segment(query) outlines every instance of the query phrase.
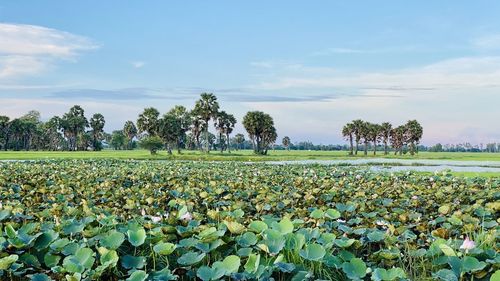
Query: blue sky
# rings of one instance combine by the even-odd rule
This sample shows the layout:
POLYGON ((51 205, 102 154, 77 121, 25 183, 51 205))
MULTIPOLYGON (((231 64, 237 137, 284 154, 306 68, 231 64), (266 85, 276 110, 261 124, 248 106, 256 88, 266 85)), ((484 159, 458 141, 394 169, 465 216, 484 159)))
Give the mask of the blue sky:
POLYGON ((33 109, 40 110, 44 118, 62 114, 73 104, 82 104, 89 115, 101 111, 107 119, 106 130, 110 131, 121 127, 126 119, 134 120, 145 106, 154 106, 164 113, 177 103, 191 108, 200 92, 209 91, 218 95, 222 108, 240 118, 249 110, 264 110, 274 117, 280 137, 288 134, 293 140, 309 140, 319 143, 343 143, 340 131, 343 124, 355 118, 361 118, 375 122, 390 121, 397 125, 409 119, 419 119, 424 127, 424 144, 500 141, 499 103, 500 94, 500 1, 328 1, 126 1, 22 1, 0 1, 0 113, 15 117, 33 109))

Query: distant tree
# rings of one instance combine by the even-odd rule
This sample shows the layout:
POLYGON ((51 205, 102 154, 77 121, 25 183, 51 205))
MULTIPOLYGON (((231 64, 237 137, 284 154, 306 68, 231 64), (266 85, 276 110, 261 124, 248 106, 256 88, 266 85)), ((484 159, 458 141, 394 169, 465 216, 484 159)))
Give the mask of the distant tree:
POLYGON ((90 122, 90 126, 92 129, 92 144, 94 151, 98 151, 102 150, 102 143, 101 143, 103 136, 104 130, 105 120, 103 115, 99 113, 95 113, 91 118, 89 124, 90 122))
POLYGON ((363 121, 363 124, 361 125, 359 133, 360 133, 362 140, 363 138, 364 150, 364 155, 366 156, 368 153, 368 147, 369 143, 371 140, 371 128, 373 124, 363 121))
POLYGON ((348 123, 343 127, 342 131, 342 135, 349 140, 350 148, 349 155, 353 155, 353 136, 355 132, 353 123, 348 123))
POLYGON ((259 111, 250 111, 244 116, 243 120, 243 124, 245 128, 248 133, 251 140, 256 154, 267 154, 267 150, 269 145, 273 144, 277 137, 276 130, 274 126, 274 122, 271 116, 263 112, 259 111))
POLYGON ((384 154, 387 155, 388 153, 388 145, 389 139, 391 134, 392 126, 389 122, 385 122, 381 124, 380 131, 380 139, 381 137, 383 144, 384 142, 384 154))
POLYGON ((392 147, 394 148, 395 152, 394 154, 396 155, 399 153, 401 156, 403 153, 403 146, 405 145, 406 135, 405 137, 406 131, 406 130, 405 126, 399 126, 397 127, 392 129, 390 138, 392 147))
POLYGON ((409 150, 411 155, 414 155, 416 151, 418 153, 416 150, 421 138, 422 138, 423 134, 423 129, 419 122, 416 120, 410 120, 405 124, 406 132, 406 140, 409 144, 409 150))
POLYGON ((377 124, 368 123, 367 126, 367 131, 369 142, 370 140, 373 144, 373 154, 376 155, 376 149, 381 132, 381 125, 377 124))
POLYGON ((242 146, 245 141, 245 138, 243 134, 239 133, 235 135, 234 140, 237 145, 237 149, 242 149, 242 146))
POLYGON ((437 143, 437 144, 429 148, 429 151, 432 152, 441 152, 443 151, 443 147, 441 143, 437 143))
POLYGON ((6 116, 0 116, 0 149, 7 150, 9 139, 9 132, 10 118, 6 116))
POLYGON ((147 136, 142 138, 139 142, 139 146, 144 149, 146 149, 150 151, 151 155, 153 155, 157 154, 157 151, 161 149, 164 145, 163 141, 160 137, 156 136, 147 136))
POLYGON ((364 132, 365 123, 363 120, 359 119, 352 121, 353 131, 355 138, 355 145, 356 143, 355 149, 355 153, 353 154, 357 155, 359 149, 359 145, 360 141, 363 136, 364 132))
POLYGON ((124 125, 123 132, 126 137, 127 143, 127 149, 131 150, 133 147, 133 139, 137 136, 138 132, 138 130, 133 121, 127 120, 124 125))
POLYGON ((87 150, 92 147, 93 147, 93 138, 91 132, 85 132, 78 135, 77 144, 77 149, 83 151, 87 150))
POLYGON ((168 152, 168 154, 172 154, 172 144, 176 144, 182 132, 181 126, 179 120, 172 114, 165 114, 159 121, 158 132, 158 136, 164 141, 164 145, 168 152))
POLYGON ((176 146, 179 154, 180 152, 181 154, 181 147, 183 146, 186 139, 186 132, 189 131, 190 127, 191 127, 192 119, 190 112, 183 106, 177 105, 168 112, 167 114, 174 116, 177 120, 179 127, 179 132, 177 141, 176 146))
POLYGON ((116 150, 121 150, 125 148, 126 144, 126 137, 123 131, 124 130, 116 130, 112 132, 110 145, 116 150))
POLYGON ((44 149, 55 151, 64 147, 64 139, 62 135, 59 131, 61 119, 56 115, 49 120, 41 125, 41 128, 43 137, 44 149))
MULTIPOLYGON (((209 134, 208 133, 208 124, 211 119, 216 119, 219 109, 219 105, 217 99, 215 95, 211 93, 202 93, 200 99, 196 102, 195 107, 193 110, 196 114, 196 115, 200 116, 203 121, 203 126, 205 133, 205 137, 208 138, 209 134)), ((208 140, 209 139, 205 139, 206 151, 208 153, 210 149, 208 140)))
POLYGON ((137 122, 137 126, 139 133, 146 132, 149 136, 153 136, 157 135, 158 128, 159 122, 159 116, 160 114, 158 110, 152 107, 148 107, 150 108, 145 108, 143 112, 139 115, 137 122))
POLYGON ((212 133, 208 131, 203 131, 201 134, 201 144, 205 147, 209 146, 209 149, 216 149, 216 136, 212 133))
POLYGON ((190 112, 191 120, 191 133, 197 149, 202 150, 202 148, 200 140, 200 136, 202 132, 204 127, 204 121, 202 120, 200 115, 198 115, 194 110, 190 112))
POLYGON ((217 114, 217 118, 214 125, 216 129, 219 133, 219 142, 221 147, 220 148, 221 152, 223 152, 224 148, 224 143, 227 142, 226 146, 228 150, 229 153, 230 151, 230 140, 229 136, 232 132, 236 123, 236 119, 235 118, 232 114, 228 114, 224 111, 222 111, 217 114), (225 142, 221 141, 223 140, 223 135, 225 139, 225 142))
POLYGON ((70 108, 69 112, 65 113, 60 121, 60 125, 64 133, 64 137, 66 137, 68 141, 69 146, 69 150, 77 150, 77 144, 78 136, 84 133, 87 126, 88 128, 88 122, 84 115, 84 109, 78 105, 76 105, 70 108))
POLYGON ((289 137, 287 136, 285 136, 282 140, 282 144, 285 149, 288 150, 289 150, 291 141, 289 137))

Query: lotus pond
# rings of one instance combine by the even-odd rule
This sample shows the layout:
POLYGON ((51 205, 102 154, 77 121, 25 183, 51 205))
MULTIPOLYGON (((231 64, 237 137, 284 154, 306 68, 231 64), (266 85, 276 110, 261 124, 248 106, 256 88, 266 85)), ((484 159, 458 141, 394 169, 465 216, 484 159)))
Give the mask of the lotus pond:
POLYGON ((444 173, 428 176, 409 172, 389 174, 348 167, 297 165, 274 165, 221 162, 167 162, 100 160, 13 162, 0 163, 0 280, 308 280, 500 280, 500 178, 463 178, 444 173))

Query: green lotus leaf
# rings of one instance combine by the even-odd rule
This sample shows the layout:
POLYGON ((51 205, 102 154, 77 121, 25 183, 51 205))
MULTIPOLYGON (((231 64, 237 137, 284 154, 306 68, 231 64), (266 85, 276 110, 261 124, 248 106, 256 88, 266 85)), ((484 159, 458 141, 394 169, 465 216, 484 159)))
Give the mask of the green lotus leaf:
POLYGON ((260 255, 258 254, 250 254, 248 257, 247 261, 244 266, 246 272, 253 273, 254 273, 258 270, 260 263, 260 255))
POLYGON ((241 224, 237 222, 231 221, 224 221, 224 223, 227 227, 229 231, 233 234, 240 234, 244 232, 245 231, 245 227, 241 224))
POLYGON ((229 255, 231 256, 227 256, 222 262, 222 266, 225 271, 225 275, 231 275, 229 274, 238 272, 240 266, 240 262, 241 262, 239 257, 234 255, 229 255))
POLYGON ((44 262, 47 267, 51 268, 57 266, 61 258, 60 256, 51 254, 50 252, 49 252, 44 255, 44 262))
POLYGON ((478 260, 477 258, 469 256, 464 257, 462 264, 464 273, 465 272, 474 272, 479 271, 485 268, 486 267, 486 263, 478 260))
POLYGON ((140 226, 136 225, 130 225, 127 231, 128 240, 133 246, 137 247, 141 245, 145 242, 146 236, 146 232, 144 228, 140 226))
POLYGON ((439 280, 448 281, 458 281, 458 279, 454 272, 448 269, 441 269, 435 273, 432 273, 432 275, 435 279, 439 280))
POLYGON ((278 223, 274 223, 272 228, 278 231, 282 234, 284 235, 293 232, 294 226, 292 222, 288 218, 284 218, 278 223))
POLYGON ((168 255, 172 253, 176 248, 176 245, 171 243, 159 242, 153 248, 154 252, 155 252, 160 255, 168 255))
POLYGON ((265 223, 261 221, 252 221, 249 225, 248 229, 253 232, 257 233, 261 233, 266 230, 268 229, 268 225, 265 223))
POLYGON ((317 209, 313 211, 312 211, 310 215, 310 217, 315 219, 319 219, 324 218, 322 217, 326 214, 322 211, 323 210, 317 209))
POLYGON ((365 277, 367 268, 366 265, 361 259, 357 258, 353 258, 348 262, 344 262, 342 265, 342 269, 344 273, 345 273, 347 277, 353 280, 360 280, 360 279, 365 277))
POLYGON ((177 262, 182 265, 193 265, 199 262, 204 258, 206 254, 192 251, 186 253, 177 259, 177 262))
POLYGON ((402 268, 392 268, 388 270, 380 268, 376 268, 372 274, 372 280, 379 281, 391 281, 398 280, 406 278, 406 275, 402 268))
POLYGON ((347 248, 351 246, 356 240, 354 239, 348 239, 343 237, 340 239, 336 239, 334 240, 334 244, 342 248, 347 248))
POLYGON ((115 250, 119 248, 122 244, 124 242, 125 236, 124 234, 115 230, 111 230, 99 241, 101 246, 106 248, 115 250))
POLYGON ((300 251, 300 256, 305 259, 307 260, 314 261, 320 261, 325 256, 326 252, 326 251, 323 246, 322 246, 318 244, 307 244, 304 249, 300 251))
POLYGON ((376 230, 374 231, 373 231, 368 234, 367 233, 367 238, 368 238, 370 242, 379 242, 383 240, 384 240, 385 234, 385 232, 376 230))
POLYGON ((141 256, 138 257, 129 255, 125 255, 125 256, 120 257, 120 262, 123 268, 124 267, 126 269, 140 269, 144 267, 145 263, 145 257, 141 256))
POLYGON ((0 270, 6 270, 14 263, 19 259, 19 256, 14 254, 7 256, 0 259, 0 270))
POLYGON ((33 281, 52 281, 52 279, 47 275, 43 273, 36 273, 38 274, 34 274, 30 276, 30 280, 33 281))
POLYGON ((258 240, 257 236, 252 232, 246 232, 236 238, 237 243, 242 247, 248 247, 252 246, 256 244, 258 240))
POLYGON ((145 271, 139 270, 135 271, 125 280, 128 281, 145 281, 149 275, 145 271))
POLYGON ((341 215, 339 211, 335 209, 327 209, 327 211, 325 213, 325 217, 331 219, 331 220, 335 220, 341 217, 341 215))

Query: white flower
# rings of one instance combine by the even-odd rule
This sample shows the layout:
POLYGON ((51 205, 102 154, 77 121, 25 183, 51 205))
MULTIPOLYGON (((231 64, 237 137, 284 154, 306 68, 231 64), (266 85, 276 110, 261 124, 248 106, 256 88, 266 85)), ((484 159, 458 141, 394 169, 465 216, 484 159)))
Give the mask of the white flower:
POLYGON ((431 176, 429 179, 430 182, 433 182, 434 180, 433 176, 432 178, 431 176))
POLYGON ((356 175, 356 179, 359 180, 363 177, 360 175, 356 175))
POLYGON ((180 219, 183 220, 189 221, 193 219, 192 214, 189 212, 187 212, 181 216, 180 219))
POLYGON ((418 198, 419 197, 415 195, 413 196, 412 197, 413 200, 417 200, 418 198))
POLYGON ((158 216, 151 216, 151 220, 153 223, 157 223, 161 221, 162 219, 162 217, 158 216))
POLYGON ((346 221, 341 219, 337 219, 337 222, 341 223, 345 223, 346 221))
POLYGON ((460 249, 464 249, 467 253, 470 250, 475 248, 476 246, 474 241, 470 240, 468 236, 467 236, 460 247, 460 249))
POLYGON ((142 216, 146 216, 146 212, 144 208, 141 209, 141 214, 142 216))

